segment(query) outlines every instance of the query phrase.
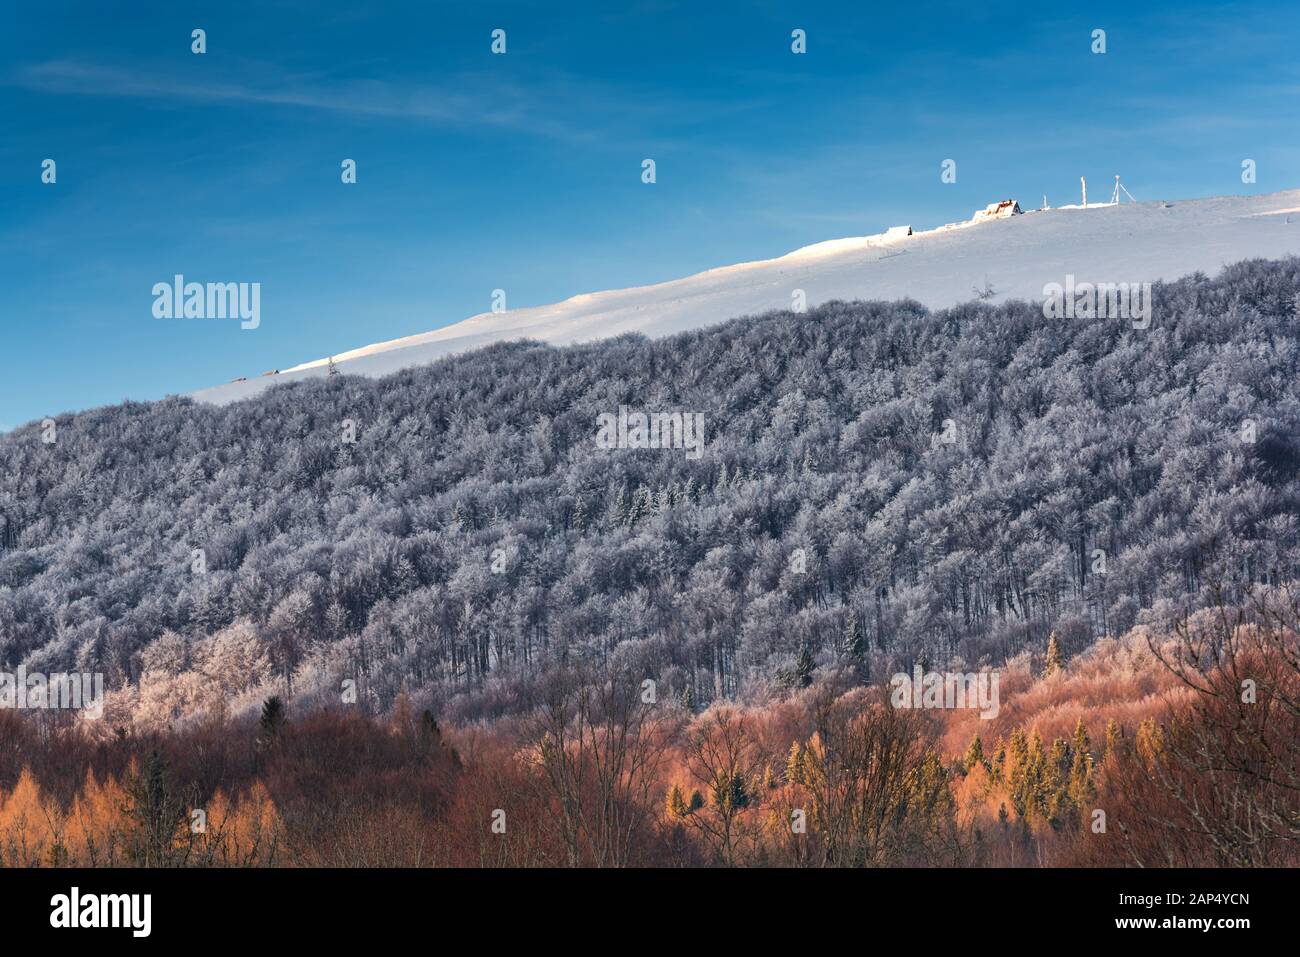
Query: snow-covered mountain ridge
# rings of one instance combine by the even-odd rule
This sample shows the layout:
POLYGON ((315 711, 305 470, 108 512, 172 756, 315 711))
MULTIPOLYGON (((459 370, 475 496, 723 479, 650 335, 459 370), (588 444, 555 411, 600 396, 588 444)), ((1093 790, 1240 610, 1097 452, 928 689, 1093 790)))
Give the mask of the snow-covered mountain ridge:
MULTIPOLYGON (((491 343, 524 338, 560 345, 611 337, 630 332, 660 336, 718 323, 738 316, 791 308, 796 289, 802 290, 808 306, 835 299, 915 299, 933 308, 949 307, 991 287, 995 298, 1041 299, 1044 285, 1073 275, 1078 281, 1133 282, 1171 279, 1197 271, 1214 274, 1222 265, 1248 258, 1300 255, 1300 189, 1265 195, 1051 209, 990 221, 960 223, 903 236, 882 234, 819 242, 774 259, 718 267, 686 278, 645 286, 584 294, 553 304, 478 315, 430 332, 362 347, 333 357, 339 372, 377 376, 491 343)), ((328 359, 322 358, 283 370, 277 375, 252 377, 192 393, 200 401, 224 403, 250 397, 277 383, 328 374, 328 359)))

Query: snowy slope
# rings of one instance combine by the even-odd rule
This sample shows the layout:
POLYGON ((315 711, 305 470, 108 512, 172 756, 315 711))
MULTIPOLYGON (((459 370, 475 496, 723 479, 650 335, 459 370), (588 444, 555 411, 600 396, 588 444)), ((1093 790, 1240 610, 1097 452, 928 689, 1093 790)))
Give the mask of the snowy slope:
MULTIPOLYGON (((790 308, 793 289, 804 289, 809 307, 831 299, 896 299, 908 296, 936 309, 971 299, 975 288, 991 284, 998 298, 1041 299, 1045 282, 1064 282, 1067 272, 1080 281, 1134 282, 1176 278, 1198 270, 1213 274, 1223 265, 1246 258, 1300 255, 1300 189, 1266 195, 1047 210, 990 222, 961 224, 886 240, 883 235, 829 241, 805 247, 780 258, 721 267, 678 280, 648 286, 579 295, 556 304, 478 315, 432 332, 363 347, 334 357, 340 372, 378 376, 497 341, 527 338, 558 344, 588 341, 636 331, 653 337, 701 327, 743 315, 790 308)), ((250 397, 275 384, 327 373, 325 358, 286 369, 279 376, 253 378, 195 392, 197 400, 222 403, 250 397)))

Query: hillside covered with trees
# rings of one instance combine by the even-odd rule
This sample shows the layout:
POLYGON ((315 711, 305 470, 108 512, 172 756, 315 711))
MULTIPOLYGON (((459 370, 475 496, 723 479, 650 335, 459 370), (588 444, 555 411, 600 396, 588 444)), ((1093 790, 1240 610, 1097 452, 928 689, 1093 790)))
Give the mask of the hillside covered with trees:
POLYGON ((234 703, 254 710, 273 692, 297 708, 337 702, 341 680, 354 679, 365 707, 386 712, 404 689, 414 707, 453 722, 518 713, 534 700, 547 666, 625 668, 656 681, 659 695, 699 712, 715 700, 771 701, 820 680, 867 685, 920 662, 936 668, 1000 663, 1058 634, 1066 655, 1205 599, 1212 583, 1236 601, 1248 585, 1296 579, 1300 504, 1300 261, 1252 262, 1156 286, 1150 329, 1115 320, 1047 320, 1039 303, 971 304, 936 312, 911 302, 833 302, 803 314, 773 313, 654 341, 634 337, 560 349, 522 342, 492 347, 378 380, 339 376, 277 388, 257 399, 216 408, 179 398, 56 416, 53 442, 39 422, 0 436, 0 667, 104 672, 122 711, 159 724, 234 703), (706 444, 698 460, 676 450, 597 448, 596 417, 620 409, 703 412, 706 444))

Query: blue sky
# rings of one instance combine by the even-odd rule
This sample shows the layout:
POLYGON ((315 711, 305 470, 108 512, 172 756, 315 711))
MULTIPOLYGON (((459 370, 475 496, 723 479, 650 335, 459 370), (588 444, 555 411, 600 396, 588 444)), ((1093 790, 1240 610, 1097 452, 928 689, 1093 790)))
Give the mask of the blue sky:
POLYGON ((488 309, 493 288, 505 288, 511 308, 551 302, 580 292, 666 280, 725 263, 769 257, 815 241, 874 232, 895 223, 936 226, 1007 195, 1031 204, 1075 202, 1080 174, 1101 194, 1115 172, 1141 201, 1300 187, 1300 22, 1293 4, 1060 4, 788 3, 285 3, 259 2, 11 5, 0 33, 0 275, 6 300, 0 323, 0 429, 70 409, 179 393, 447 324, 488 309), (261 324, 254 332, 229 322, 154 319, 151 286, 178 273, 193 280, 261 282, 261 324), (490 53, 492 29, 507 30, 507 55, 490 53), (357 160, 358 183, 340 183, 342 159, 357 160), (1258 183, 1240 183, 1242 159, 1257 160, 1258 183), (790 52, 792 29, 807 30, 808 53, 790 52), (1092 29, 1107 30, 1107 54, 1090 52, 1092 29), (191 30, 207 30, 207 53, 191 54, 191 30), (57 183, 41 184, 41 161, 56 159, 57 183), (940 183, 940 163, 956 159, 957 183, 940 183), (641 161, 656 160, 657 184, 641 183, 641 161))

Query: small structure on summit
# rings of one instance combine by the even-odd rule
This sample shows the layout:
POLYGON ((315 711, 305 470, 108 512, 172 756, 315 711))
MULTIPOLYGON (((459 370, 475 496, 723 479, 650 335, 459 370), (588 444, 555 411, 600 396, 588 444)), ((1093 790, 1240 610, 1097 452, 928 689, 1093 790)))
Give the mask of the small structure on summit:
POLYGON ((989 204, 985 209, 975 211, 971 222, 982 222, 987 220, 1008 218, 1014 215, 1021 215, 1023 211, 1016 200, 1010 199, 989 204))
POLYGON ((887 228, 884 239, 896 239, 913 235, 913 231, 911 225, 902 225, 900 226, 894 226, 887 228))

